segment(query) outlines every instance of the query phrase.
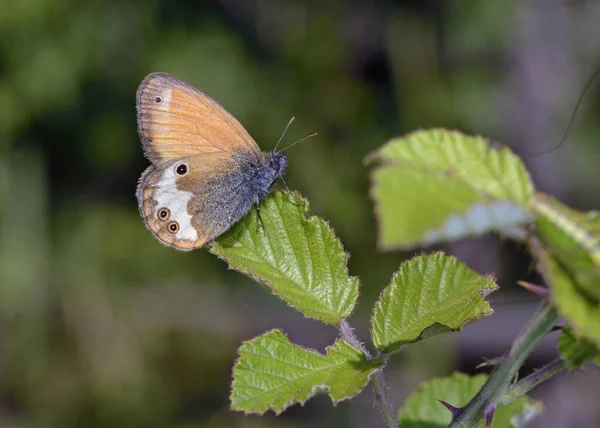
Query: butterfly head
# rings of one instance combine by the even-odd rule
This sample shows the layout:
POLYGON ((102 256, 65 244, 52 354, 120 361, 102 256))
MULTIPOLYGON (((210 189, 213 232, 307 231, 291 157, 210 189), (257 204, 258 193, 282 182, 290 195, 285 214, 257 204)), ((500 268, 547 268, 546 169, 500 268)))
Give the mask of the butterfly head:
POLYGON ((264 199, 279 177, 283 176, 287 167, 287 158, 284 153, 278 152, 273 152, 267 153, 263 152, 259 165, 252 165, 248 171, 250 194, 256 195, 258 200, 264 199))
POLYGON ((269 168, 275 173, 275 177, 283 176, 287 167, 288 163, 286 155, 282 152, 270 152, 267 157, 269 168))

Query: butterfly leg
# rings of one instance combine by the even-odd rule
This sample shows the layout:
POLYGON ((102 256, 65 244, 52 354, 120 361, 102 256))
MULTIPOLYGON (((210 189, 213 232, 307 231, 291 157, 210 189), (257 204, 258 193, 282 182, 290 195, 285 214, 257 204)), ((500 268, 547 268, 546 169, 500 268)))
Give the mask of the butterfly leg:
POLYGON ((285 186, 287 191, 290 192, 290 190, 283 176, 284 175, 279 175, 279 177, 283 182, 285 186))
POLYGON ((266 234, 266 233, 262 219, 260 213, 260 203, 259 199, 256 199, 255 201, 255 205, 259 222, 260 228, 262 231, 265 236, 266 234))

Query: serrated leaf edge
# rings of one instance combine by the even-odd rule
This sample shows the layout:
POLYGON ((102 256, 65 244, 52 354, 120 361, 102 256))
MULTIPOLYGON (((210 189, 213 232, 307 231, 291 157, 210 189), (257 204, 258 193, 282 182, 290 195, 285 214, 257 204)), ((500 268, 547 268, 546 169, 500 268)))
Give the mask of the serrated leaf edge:
POLYGON ((581 212, 565 205, 551 196, 540 192, 536 192, 531 199, 529 204, 532 211, 550 221, 556 227, 580 246, 587 254, 596 266, 600 266, 600 243, 597 238, 593 236, 589 229, 591 229, 589 222, 585 217, 588 213, 581 212), (584 217, 581 221, 575 218, 577 216, 584 217))
MULTIPOLYGON (((485 317, 493 315, 495 312, 488 300, 485 300, 487 296, 501 288, 498 285, 494 274, 482 275, 474 271, 477 274, 488 279, 494 283, 494 287, 488 287, 478 290, 482 300, 487 306, 488 312, 482 312, 477 316, 465 319, 457 329, 453 328, 437 321, 422 330, 417 337, 412 340, 405 341, 391 350, 387 347, 382 349, 378 348, 378 350, 387 355, 391 354, 400 350, 404 345, 423 341, 422 336, 426 330, 437 325, 447 328, 451 332, 460 332, 465 326, 481 319, 485 317)), ((435 251, 430 253, 424 252, 402 262, 396 271, 392 275, 392 277, 388 285, 382 289, 374 305, 372 313, 374 314, 377 307, 387 289, 392 283, 395 277, 400 274, 402 266, 419 257, 428 256, 444 255, 449 258, 453 258, 468 268, 472 270, 457 258, 447 254, 442 251, 435 251)), ((374 316, 371 314, 370 323, 370 335, 374 339, 374 327, 373 322, 374 316)), ((434 338, 438 337, 438 335, 431 337, 434 338)))
MULTIPOLYGON (((375 177, 375 171, 381 168, 402 166, 404 168, 414 168, 414 170, 440 173, 438 171, 422 166, 416 166, 412 163, 387 160, 382 158, 382 152, 389 146, 396 143, 401 140, 408 140, 418 134, 439 132, 467 138, 471 138, 481 140, 486 143, 489 150, 500 152, 510 153, 522 162, 522 161, 509 146, 499 144, 479 134, 473 135, 468 135, 456 130, 441 127, 430 129, 419 129, 399 137, 393 138, 386 143, 377 150, 370 153, 364 158, 364 164, 370 166, 374 166, 373 172, 370 175, 369 195, 374 207, 376 222, 376 236, 381 236, 381 223, 379 220, 382 214, 381 209, 381 205, 375 196, 375 189, 379 182, 375 177)), ((378 239, 378 250, 383 251, 401 250, 412 248, 416 245, 431 245, 424 242, 420 239, 414 239, 399 245, 382 244, 380 239, 378 239)), ((483 197, 487 198, 487 203, 498 201, 508 201, 527 209, 526 205, 513 201, 505 199, 499 199, 491 196, 476 189, 483 197)), ((531 180, 531 176, 524 164, 523 170, 527 180, 531 185, 533 194, 535 189, 531 180)), ((450 213, 448 217, 453 216, 460 216, 472 208, 470 206, 465 208, 465 212, 456 212, 450 213)), ((468 234, 464 237, 478 236, 481 234, 468 234)), ((450 242, 450 240, 439 241, 442 242, 450 242)))
MULTIPOLYGON (((259 275, 255 275, 251 269, 239 269, 231 266, 227 257, 213 251, 216 242, 211 243, 209 251, 220 259, 226 262, 229 268, 239 272, 247 276, 266 287, 271 293, 283 301, 289 306, 303 314, 305 318, 318 320, 327 324, 338 325, 341 320, 350 317, 356 308, 356 302, 360 295, 360 278, 357 276, 350 276, 348 269, 348 262, 351 255, 347 252, 333 229, 326 220, 314 215, 307 216, 309 209, 309 202, 297 191, 282 191, 278 190, 273 192, 285 195, 282 197, 295 198, 300 202, 303 207, 300 218, 301 222, 311 223, 320 221, 327 230, 331 232, 334 240, 337 244, 338 248, 345 254, 344 265, 344 272, 350 281, 356 281, 357 285, 357 295, 352 309, 334 322, 317 316, 310 316, 305 314, 302 309, 295 306, 279 294, 274 286, 270 284, 268 280, 259 275)), ((247 215, 240 221, 245 221, 247 215)))
MULTIPOLYGON (((510 153, 522 161, 510 147, 499 143, 484 136, 479 134, 466 134, 458 130, 441 127, 427 129, 421 128, 410 132, 399 137, 395 137, 391 139, 378 149, 368 154, 364 159, 367 165, 372 165, 374 164, 382 166, 387 165, 401 165, 395 161, 386 162, 388 160, 382 158, 382 152, 388 147, 393 144, 395 144, 400 140, 408 140, 419 136, 419 134, 428 133, 439 133, 446 134, 451 138, 460 137, 483 141, 489 149, 498 152, 505 152, 510 153)), ((528 170, 524 168, 530 182, 531 178, 528 170)), ((406 162, 402 165, 408 165, 406 162)))
MULTIPOLYGON (((243 412, 244 415, 253 415, 251 414, 263 415, 269 411, 271 411, 277 416, 295 404, 299 404, 303 407, 307 401, 320 393, 326 393, 332 402, 333 406, 337 406, 340 402, 350 399, 362 392, 368 384, 373 376, 382 368, 375 369, 369 373, 362 388, 357 393, 343 397, 335 401, 330 395, 331 387, 327 385, 314 385, 304 399, 299 399, 293 398, 287 401, 280 410, 275 409, 271 404, 262 411, 249 411, 232 407, 233 410, 243 412)), ((333 344, 329 345, 325 348, 325 355, 316 350, 311 348, 306 348, 299 345, 290 340, 288 336, 279 328, 274 328, 256 336, 251 339, 244 341, 238 349, 238 355, 232 368, 232 382, 230 386, 230 392, 229 399, 231 404, 234 387, 235 375, 235 371, 242 357, 241 352, 241 348, 247 343, 273 332, 280 332, 290 344, 295 347, 305 351, 317 354, 322 357, 328 357, 330 353, 330 349, 334 347, 338 342, 343 341, 360 352, 360 349, 351 343, 339 337, 335 340, 333 344)))

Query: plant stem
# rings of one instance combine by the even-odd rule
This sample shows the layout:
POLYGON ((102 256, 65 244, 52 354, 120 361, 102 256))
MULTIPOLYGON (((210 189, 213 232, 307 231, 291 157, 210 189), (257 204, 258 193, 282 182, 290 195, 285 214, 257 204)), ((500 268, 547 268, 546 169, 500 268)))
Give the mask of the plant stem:
POLYGON ((538 342, 550 331, 559 318, 558 314, 550 302, 546 301, 514 341, 506 359, 493 370, 490 376, 480 391, 466 406, 462 408, 460 414, 449 426, 454 428, 463 427, 476 427, 483 419, 486 406, 490 403, 498 403, 507 391, 522 364, 538 342))
POLYGON ((380 368, 373 376, 369 382, 375 394, 375 403, 378 407, 386 428, 397 428, 398 425, 395 411, 392 406, 389 397, 382 370, 380 368))
MULTIPOLYGON (((383 366, 376 371, 370 379, 369 383, 374 392, 375 398, 375 404, 379 410, 386 428, 397 428, 398 425, 395 411, 390 401, 384 377, 382 372, 383 366)), ((354 333, 353 329, 349 324, 346 319, 341 319, 339 326, 340 332, 343 339, 352 344, 362 351, 367 359, 373 358, 368 350, 364 346, 354 333)), ((380 355, 374 358, 383 358, 380 355)), ((385 356, 383 356, 384 365, 385 363, 385 356)))
POLYGON ((498 406, 506 405, 514 401, 518 398, 524 395, 536 386, 558 374, 567 368, 565 363, 562 359, 558 358, 537 370, 510 387, 506 393, 498 400, 498 406))
POLYGON ((340 333, 343 339, 352 344, 362 351, 367 358, 372 358, 372 357, 368 350, 364 346, 363 344, 354 333, 354 329, 350 325, 346 319, 341 319, 339 326, 340 333))

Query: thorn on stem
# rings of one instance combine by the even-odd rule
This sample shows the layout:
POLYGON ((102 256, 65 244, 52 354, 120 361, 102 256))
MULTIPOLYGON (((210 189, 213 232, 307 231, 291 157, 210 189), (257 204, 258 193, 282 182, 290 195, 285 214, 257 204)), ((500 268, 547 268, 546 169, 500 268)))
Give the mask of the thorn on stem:
POLYGON ((524 281, 518 281, 518 284, 527 290, 540 297, 543 299, 549 298, 550 292, 548 288, 531 283, 524 281))
POLYGON ((453 419, 457 418, 460 414, 462 410, 461 408, 457 408, 446 402, 438 399, 438 401, 442 404, 452 413, 453 417, 453 419))
POLYGON ((488 403, 486 406, 485 410, 486 428, 491 428, 492 421, 496 408, 496 404, 494 403, 488 403))
POLYGON ((498 365, 503 362, 508 358, 507 354, 501 356, 492 358, 490 359, 484 358, 483 362, 476 366, 476 368, 480 368, 490 366, 494 366, 498 365))

